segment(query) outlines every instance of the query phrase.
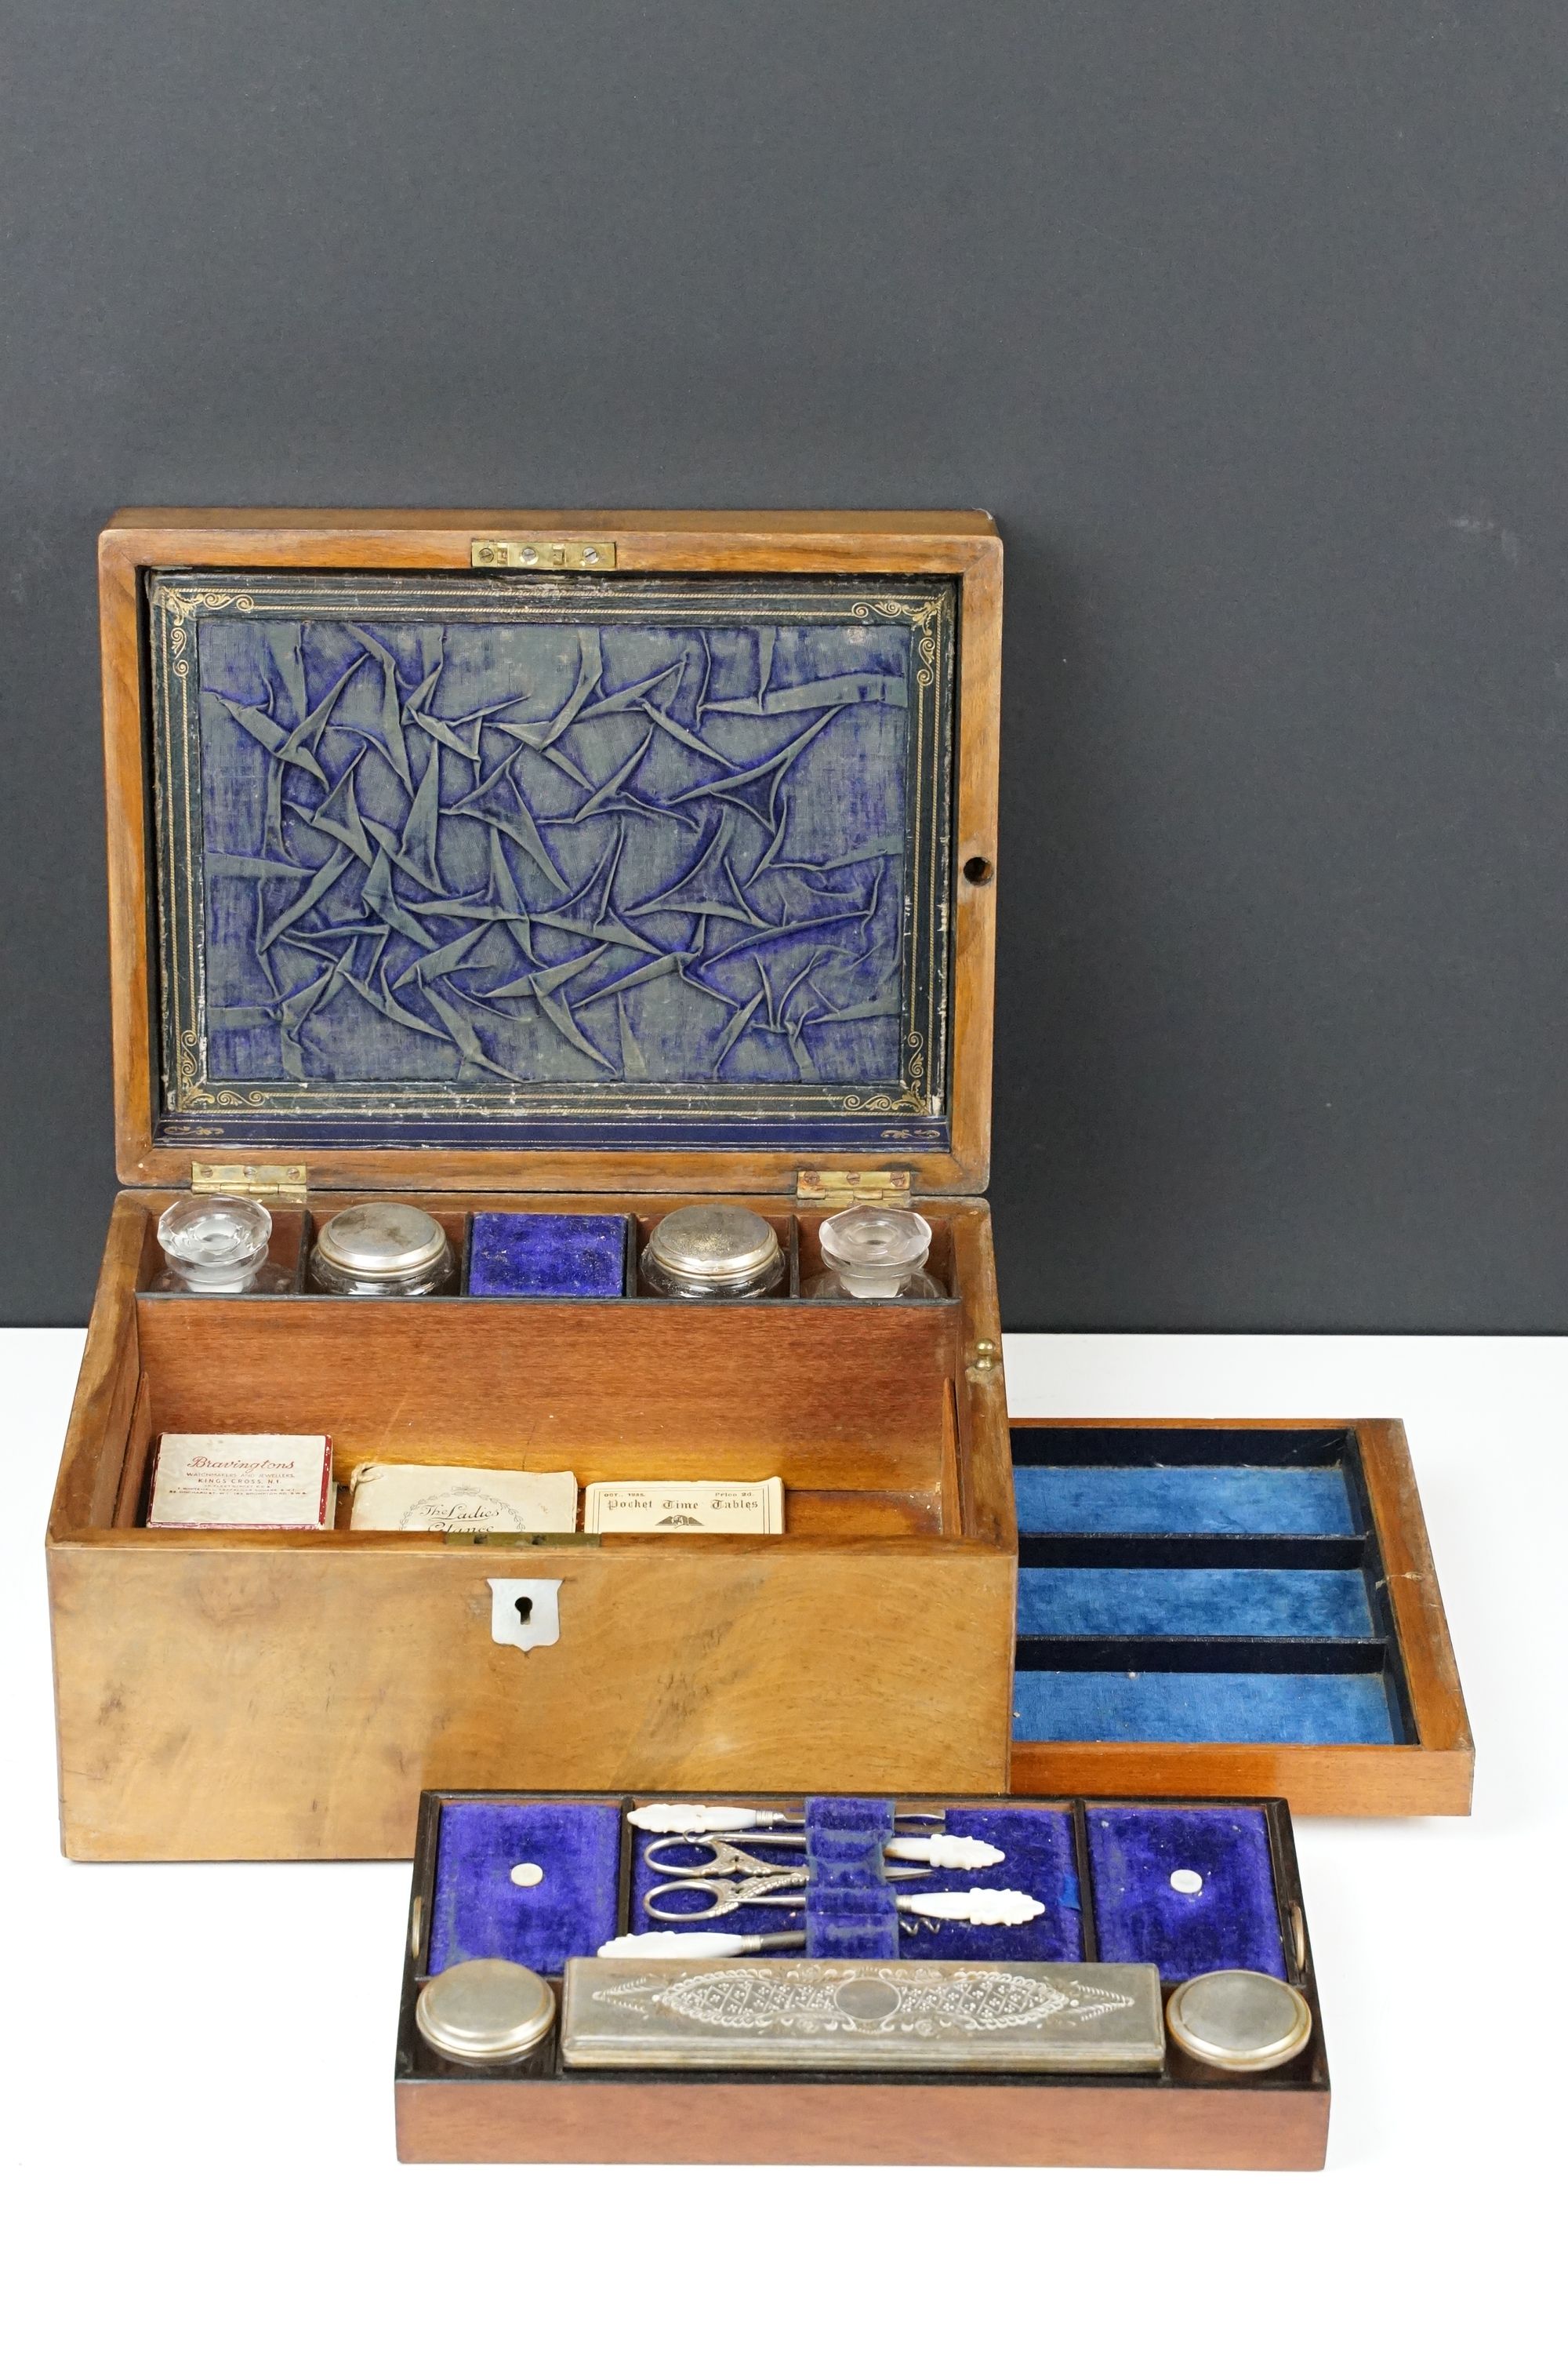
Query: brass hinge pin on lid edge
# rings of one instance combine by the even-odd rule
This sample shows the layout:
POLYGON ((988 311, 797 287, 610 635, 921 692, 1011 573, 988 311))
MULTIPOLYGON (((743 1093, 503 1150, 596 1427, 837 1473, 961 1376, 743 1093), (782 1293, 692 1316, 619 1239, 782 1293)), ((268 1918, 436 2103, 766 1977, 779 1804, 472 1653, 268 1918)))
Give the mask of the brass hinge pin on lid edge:
POLYGON ((307 1196, 307 1166, 303 1164, 267 1164, 211 1163, 192 1160, 190 1184, 191 1192, 233 1194, 261 1201, 303 1202, 307 1196))
POLYGON ((616 543, 611 538, 557 540, 542 538, 523 541, 495 538, 475 538, 470 544, 470 565, 476 570, 612 571, 616 565, 616 543))
POLYGON ((913 1174, 908 1170, 883 1169, 862 1171, 802 1169, 796 1175, 796 1201, 801 1204, 832 1211, 861 1203, 905 1207, 910 1202, 913 1174))

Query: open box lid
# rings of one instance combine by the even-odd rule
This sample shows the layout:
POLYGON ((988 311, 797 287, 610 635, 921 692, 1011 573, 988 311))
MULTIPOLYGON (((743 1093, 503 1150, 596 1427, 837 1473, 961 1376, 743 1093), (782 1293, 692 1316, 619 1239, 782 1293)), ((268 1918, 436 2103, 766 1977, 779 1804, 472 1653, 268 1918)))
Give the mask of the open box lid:
POLYGON ((200 1162, 304 1164, 312 1186, 818 1192, 978 1191, 988 1180, 1001 562, 995 524, 981 513, 853 514, 122 511, 101 537, 118 1171, 125 1182, 184 1185, 200 1162))

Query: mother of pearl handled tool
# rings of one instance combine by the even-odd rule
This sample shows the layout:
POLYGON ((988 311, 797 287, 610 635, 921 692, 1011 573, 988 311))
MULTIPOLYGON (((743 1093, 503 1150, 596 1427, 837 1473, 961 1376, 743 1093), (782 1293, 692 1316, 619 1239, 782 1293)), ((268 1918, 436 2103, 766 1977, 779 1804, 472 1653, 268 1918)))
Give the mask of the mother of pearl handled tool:
POLYGON ((648 1932, 620 1935, 600 1945, 595 1954, 602 1957, 638 1956, 693 1958, 721 1958, 768 1951, 803 1949, 807 1939, 804 1931, 768 1935, 742 1935, 719 1932, 648 1932))
MULTIPOLYGON (((1005 1852, 978 1838, 936 1832, 932 1834, 895 1836, 881 1844, 882 1856, 896 1861, 913 1861, 945 1869, 981 1869, 1003 1863, 1005 1852)), ((759 1829, 750 1831, 752 1843, 776 1848, 807 1849, 807 1835, 759 1829)), ((649 1847, 652 1852, 680 1839, 678 1835, 665 1834, 658 1844, 649 1847)), ((680 1833, 688 1834, 695 1843, 700 1840, 697 1831, 686 1828, 680 1833)))
MULTIPOLYGON (((677 1886, 659 1887, 643 1897, 643 1909, 654 1919, 681 1919, 694 1927, 747 1907, 802 1909, 807 1903, 799 1890, 758 1890, 756 1877, 728 1884, 719 1878, 689 1877, 677 1886), (662 1890, 684 1888, 691 1894, 708 1893, 711 1904, 704 1908, 662 1910, 654 1905, 662 1890)), ((1044 1913, 1044 1903, 1022 1892, 976 1887, 968 1892, 934 1892, 913 1896, 901 1891, 893 1896, 898 1909, 925 1919, 983 1925, 1011 1925, 1026 1923, 1044 1913)))
MULTIPOLYGON (((802 1815, 739 1806, 681 1803, 643 1805, 625 1813, 629 1824, 650 1832, 670 1834, 747 1832, 766 1827, 804 1827, 802 1815)), ((944 1824, 946 1812, 898 1812, 897 1824, 944 1824)))
POLYGON ((901 1893, 894 1897, 898 1908, 923 1917, 979 1925, 1011 1925, 1026 1923, 1044 1913, 1044 1903, 1028 1895, 1009 1889, 994 1890, 976 1887, 968 1892, 937 1892, 911 1896, 901 1893))

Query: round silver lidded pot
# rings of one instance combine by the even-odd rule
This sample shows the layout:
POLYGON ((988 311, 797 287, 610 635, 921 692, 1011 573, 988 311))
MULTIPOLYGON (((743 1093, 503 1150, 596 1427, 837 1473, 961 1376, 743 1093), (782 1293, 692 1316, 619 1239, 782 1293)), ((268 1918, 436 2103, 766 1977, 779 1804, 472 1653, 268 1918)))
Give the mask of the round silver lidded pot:
POLYGON ((416 2025, 423 2039, 442 2056, 477 2068, 512 2062, 535 2049, 549 2033, 557 2007, 551 1985, 534 1971, 506 1959, 481 1958, 456 1964, 431 1978, 421 1989, 416 2006, 416 2025))
POLYGON ((310 1274, 314 1285, 332 1294, 381 1297, 418 1297, 437 1292, 450 1281, 455 1263, 445 1231, 432 1214, 415 1206, 385 1201, 365 1201, 332 1215, 319 1230, 311 1255, 310 1274))
POLYGON ((773 1225, 761 1215, 739 1205, 716 1202, 687 1205, 665 1216, 654 1228, 640 1259, 640 1275, 647 1291, 672 1299, 709 1301, 751 1299, 774 1293, 785 1274, 784 1256, 773 1225))
POLYGON ((1165 2011, 1172 2039, 1190 2057, 1227 2071, 1249 2073, 1267 2071, 1292 2060, 1305 2049, 1313 2032, 1313 2012, 1302 1993, 1285 1982, 1248 1969, 1215 1971, 1186 1981, 1172 1994, 1165 2011))
POLYGON ((165 1210, 157 1224, 157 1235, 170 1277, 191 1293, 232 1294, 246 1291, 266 1262, 273 1223, 266 1206, 252 1199, 221 1194, 191 1194, 180 1197, 165 1210))

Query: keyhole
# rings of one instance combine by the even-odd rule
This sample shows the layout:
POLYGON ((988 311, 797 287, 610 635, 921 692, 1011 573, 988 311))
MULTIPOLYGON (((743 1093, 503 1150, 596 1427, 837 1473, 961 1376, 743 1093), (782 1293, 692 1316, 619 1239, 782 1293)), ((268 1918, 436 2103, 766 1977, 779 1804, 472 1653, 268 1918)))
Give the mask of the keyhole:
POLYGON ((517 1597, 514 1601, 515 1610, 520 1623, 526 1625, 531 1619, 535 1602, 532 1597, 524 1594, 517 1597))
POLYGON ((963 871, 965 878, 973 886, 979 886, 989 884, 994 874, 993 866, 990 861, 982 855, 977 853, 965 862, 963 871))

